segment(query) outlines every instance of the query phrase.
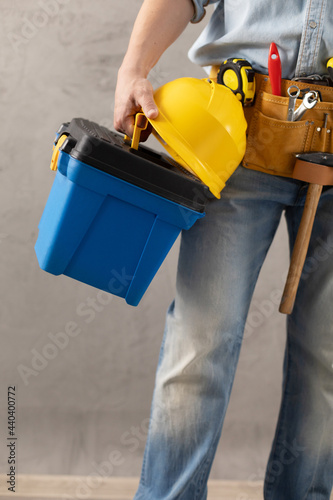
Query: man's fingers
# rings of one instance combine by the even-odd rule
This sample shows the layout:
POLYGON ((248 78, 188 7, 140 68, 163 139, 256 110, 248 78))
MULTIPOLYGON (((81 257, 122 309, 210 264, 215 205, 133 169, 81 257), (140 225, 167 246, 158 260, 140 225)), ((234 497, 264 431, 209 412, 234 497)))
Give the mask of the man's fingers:
POLYGON ((146 117, 150 119, 153 119, 157 118, 158 114, 158 109, 155 102, 153 97, 153 93, 152 89, 148 89, 150 90, 145 90, 145 92, 140 96, 138 100, 146 117))
POLYGON ((158 115, 158 109, 156 105, 154 104, 150 104, 147 106, 142 106, 143 111, 147 118, 152 119, 156 119, 158 115))
MULTIPOLYGON (((124 133, 131 137, 133 135, 135 115, 142 110, 148 119, 155 119, 158 115, 158 109, 154 100, 153 93, 153 88, 150 82, 146 79, 132 79, 128 82, 129 78, 127 77, 126 81, 122 80, 118 80, 116 92, 116 98, 114 118, 114 126, 117 131, 124 133)), ((144 135, 142 133, 143 139, 149 135, 150 127, 149 127, 144 135)))
POLYGON ((134 116, 132 115, 128 116, 127 114, 124 118, 124 115, 119 115, 119 117, 115 115, 114 124, 114 128, 119 132, 124 133, 130 136, 134 135, 133 134, 134 126, 134 116))

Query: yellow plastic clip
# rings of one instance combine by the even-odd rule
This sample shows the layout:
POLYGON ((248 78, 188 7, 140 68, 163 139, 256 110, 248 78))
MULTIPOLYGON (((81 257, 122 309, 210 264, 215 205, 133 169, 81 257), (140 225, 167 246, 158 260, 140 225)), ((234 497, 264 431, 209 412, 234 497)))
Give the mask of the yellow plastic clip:
POLYGON ((148 120, 144 114, 144 113, 140 112, 136 114, 135 119, 134 130, 132 139, 131 140, 129 136, 125 135, 124 140, 127 141, 131 141, 131 148, 137 150, 139 145, 140 140, 141 132, 147 128, 148 124, 148 120))
POLYGON ((53 152, 51 161, 50 168, 52 171, 56 171, 57 170, 57 166, 59 154, 59 149, 63 144, 67 138, 67 135, 63 134, 58 140, 57 143, 53 148, 53 152))

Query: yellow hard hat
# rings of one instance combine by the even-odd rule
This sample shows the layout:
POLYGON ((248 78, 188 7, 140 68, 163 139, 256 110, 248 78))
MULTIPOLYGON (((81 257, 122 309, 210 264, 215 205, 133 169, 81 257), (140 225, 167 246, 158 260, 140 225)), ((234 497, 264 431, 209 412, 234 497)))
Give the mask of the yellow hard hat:
POLYGON ((169 153, 175 160, 202 180, 216 197, 220 199, 220 193, 228 179, 235 170, 244 156, 246 145, 246 129, 247 125, 244 115, 242 105, 230 89, 209 79, 181 78, 163 85, 155 91, 154 98, 159 111, 157 119, 149 119, 153 129, 153 133, 169 153))

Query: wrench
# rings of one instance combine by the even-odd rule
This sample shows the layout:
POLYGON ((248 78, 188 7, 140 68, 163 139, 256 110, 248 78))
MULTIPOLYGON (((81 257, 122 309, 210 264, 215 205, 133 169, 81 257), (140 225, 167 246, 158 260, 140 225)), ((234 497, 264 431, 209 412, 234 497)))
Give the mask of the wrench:
POLYGON ((295 85, 291 85, 287 90, 289 96, 288 109, 287 120, 290 121, 294 121, 294 114, 296 101, 300 93, 300 91, 299 87, 295 85))
POLYGON ((300 119, 307 110, 311 109, 317 104, 318 100, 318 93, 315 91, 312 91, 308 92, 304 95, 302 103, 300 105, 295 111, 293 115, 293 121, 296 121, 300 119))

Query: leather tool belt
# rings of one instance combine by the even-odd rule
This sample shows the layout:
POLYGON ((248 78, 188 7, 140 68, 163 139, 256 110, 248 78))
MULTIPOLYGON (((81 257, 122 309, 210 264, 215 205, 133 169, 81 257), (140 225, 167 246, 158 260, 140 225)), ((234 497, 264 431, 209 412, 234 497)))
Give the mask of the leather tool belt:
MULTIPOLYGON (((287 177, 292 177, 296 153, 313 152, 317 151, 333 153, 333 88, 312 83, 305 83, 283 79, 281 83, 281 96, 273 95, 268 75, 256 74, 256 95, 254 105, 244 108, 245 117, 248 123, 247 136, 247 147, 242 163, 244 167, 271 174, 287 177), (303 118, 298 121, 287 121, 289 97, 286 90, 292 85, 296 85, 301 89, 315 90, 320 91, 322 100, 312 109, 306 111, 303 118), (325 112, 327 116, 325 121, 325 112)), ((214 66, 209 77, 214 80, 220 67, 214 66)), ((297 99, 296 108, 301 103, 301 99, 297 99)))

